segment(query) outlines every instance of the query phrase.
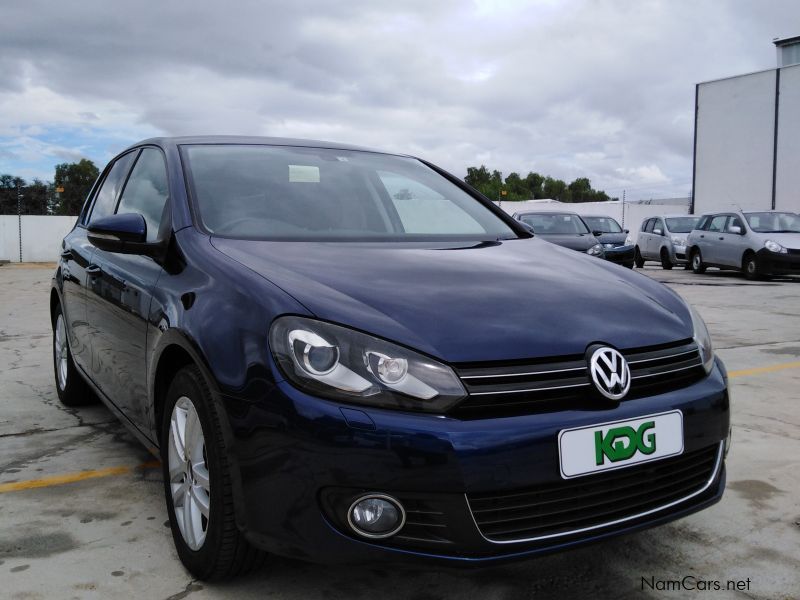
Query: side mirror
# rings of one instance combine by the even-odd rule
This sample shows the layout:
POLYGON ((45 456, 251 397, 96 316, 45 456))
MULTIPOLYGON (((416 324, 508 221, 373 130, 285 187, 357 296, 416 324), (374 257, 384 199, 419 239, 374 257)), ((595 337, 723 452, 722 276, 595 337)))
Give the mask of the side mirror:
POLYGON ((99 249, 116 253, 154 256, 159 253, 162 245, 155 243, 147 243, 147 227, 144 217, 140 214, 128 213, 111 215, 94 221, 88 225, 87 236, 90 242, 99 249))
POLYGON ((656 235, 663 236, 663 232, 662 229, 658 228, 654 228, 652 232, 656 235))
POLYGON ((529 232, 532 234, 535 234, 533 226, 523 221, 519 221, 522 226, 529 232))
POLYGON ((730 227, 729 226, 728 232, 732 234, 742 235, 742 230, 740 226, 734 225, 730 227))
POLYGON ((630 230, 629 229, 625 229, 623 230, 625 234, 629 234, 630 232, 630 230))
POLYGON ((592 234, 594 237, 598 237, 602 236, 605 232, 598 230, 594 230, 593 229, 592 234))

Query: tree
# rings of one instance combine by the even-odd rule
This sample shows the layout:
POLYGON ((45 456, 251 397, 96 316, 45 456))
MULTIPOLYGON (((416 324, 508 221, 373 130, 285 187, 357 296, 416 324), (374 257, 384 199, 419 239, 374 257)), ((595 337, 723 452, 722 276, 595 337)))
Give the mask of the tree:
POLYGON ((482 165, 478 168, 472 167, 468 168, 466 178, 465 176, 464 181, 492 200, 496 200, 500 197, 500 193, 503 183, 502 173, 496 170, 489 172, 486 166, 482 165))
POLYGON ((544 197, 565 202, 571 202, 571 195, 567 184, 562 180, 547 176, 543 183, 543 191, 544 197))
POLYGON ((55 186, 63 188, 63 192, 59 193, 53 208, 54 214, 69 215, 78 215, 83 205, 84 201, 99 173, 98 169, 91 160, 82 159, 77 163, 63 163, 55 166, 55 186))
POLYGON ((534 199, 552 199, 564 202, 597 202, 608 201, 612 199, 603 191, 592 188, 589 178, 578 178, 568 185, 565 181, 530 171, 524 179, 516 172, 512 172, 503 180, 501 172, 496 170, 491 171, 483 164, 479 168, 469 167, 464 181, 492 200, 502 199, 512 201, 518 201, 534 199), (501 189, 506 191, 506 196, 500 196, 501 189))

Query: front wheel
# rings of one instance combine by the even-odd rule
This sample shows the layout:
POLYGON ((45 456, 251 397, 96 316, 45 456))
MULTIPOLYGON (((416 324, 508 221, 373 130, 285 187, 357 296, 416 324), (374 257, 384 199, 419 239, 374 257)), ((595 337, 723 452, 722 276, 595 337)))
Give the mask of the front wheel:
POLYGON ((640 269, 643 268, 645 262, 642 256, 638 246, 635 247, 634 256, 634 262, 636 267, 640 269))
POLYGON ((660 254, 660 258, 662 269, 666 270, 670 270, 674 267, 670 259, 669 254, 666 248, 662 248, 660 254))
POLYGON ((196 366, 190 364, 176 373, 168 390, 161 425, 161 449, 166 501, 173 538, 180 559, 189 572, 199 580, 220 580, 243 574, 263 564, 266 554, 249 544, 236 525, 229 458, 222 434, 220 418, 205 378, 196 366))
POLYGON ((755 254, 748 254, 743 261, 743 271, 747 280, 759 280, 765 278, 763 271, 755 254))
POLYGON ((702 260, 702 256, 700 250, 698 249, 692 253, 691 263, 693 272, 696 274, 702 274, 706 272, 706 267, 702 260))

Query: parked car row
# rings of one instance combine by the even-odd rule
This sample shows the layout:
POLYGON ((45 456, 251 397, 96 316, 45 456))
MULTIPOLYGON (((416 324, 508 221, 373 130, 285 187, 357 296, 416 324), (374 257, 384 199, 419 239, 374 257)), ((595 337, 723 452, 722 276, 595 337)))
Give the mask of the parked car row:
POLYGON ((628 229, 624 230, 616 220, 609 216, 581 216, 576 213, 566 212, 529 211, 514 214, 513 218, 523 223, 530 231, 548 241, 632 268, 634 264, 634 245, 628 229))
POLYGON ((655 216, 643 221, 634 250, 636 267, 641 268, 647 260, 659 261, 664 269, 670 269, 675 265, 683 265, 698 274, 704 273, 707 267, 715 267, 726 270, 740 270, 749 279, 757 279, 773 275, 800 274, 800 216, 790 212, 768 211, 728 211, 697 216, 655 216))
POLYGON ((748 279, 759 279, 773 275, 800 274, 800 216, 792 212, 769 211, 732 211, 699 215, 662 215, 645 218, 642 223, 635 244, 629 232, 610 216, 582 216, 572 212, 528 211, 516 213, 512 216, 537 236, 556 244, 632 268, 642 268, 647 261, 657 261, 667 271, 678 265, 702 274, 708 267, 742 271, 748 279))

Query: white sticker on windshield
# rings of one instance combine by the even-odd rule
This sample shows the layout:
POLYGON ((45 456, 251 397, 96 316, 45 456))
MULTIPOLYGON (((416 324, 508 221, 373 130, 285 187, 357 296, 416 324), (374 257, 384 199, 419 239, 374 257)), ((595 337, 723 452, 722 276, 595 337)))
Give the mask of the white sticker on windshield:
POLYGON ((293 165, 289 165, 289 181, 291 182, 320 183, 320 175, 319 168, 315 166, 301 165, 293 165))

